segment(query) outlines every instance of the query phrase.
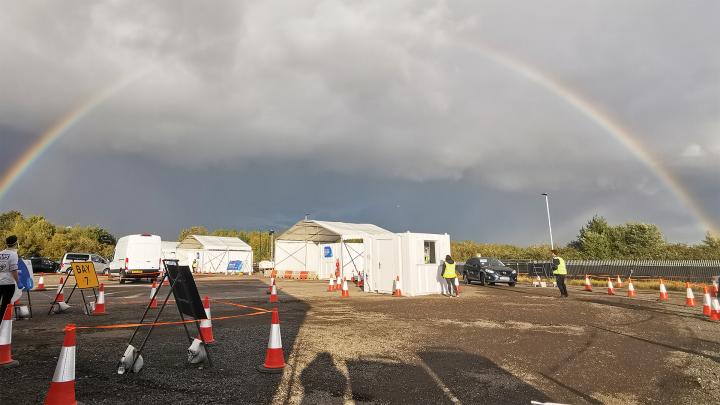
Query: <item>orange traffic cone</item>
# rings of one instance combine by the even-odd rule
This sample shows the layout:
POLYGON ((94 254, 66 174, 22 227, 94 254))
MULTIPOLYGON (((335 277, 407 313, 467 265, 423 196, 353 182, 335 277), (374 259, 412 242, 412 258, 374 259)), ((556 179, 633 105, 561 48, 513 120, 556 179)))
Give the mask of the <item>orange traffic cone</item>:
POLYGON ((455 277, 454 282, 455 289, 456 291, 456 295, 459 296, 460 292, 460 287, 459 278, 457 277, 455 277))
POLYGON ((207 319, 200 319, 200 334, 201 334, 205 344, 210 344, 216 342, 213 335, 212 326, 211 315, 209 297, 205 295, 204 300, 204 308, 207 319))
POLYGON ((608 295, 615 295, 615 292, 613 284, 610 278, 608 278, 607 289, 608 287, 608 295))
POLYGON ((399 275, 398 277, 397 275, 394 285, 394 286, 393 294, 391 295, 398 297, 402 297, 402 288, 399 275))
POLYGON ((630 297, 636 297, 637 293, 636 292, 633 284, 631 279, 628 279, 628 289, 627 296, 630 297))
POLYGON ((44 282, 44 276, 41 272, 40 278, 39 276, 38 284, 35 289, 35 291, 46 291, 46 288, 44 282))
POLYGON ((12 320, 13 304, 11 303, 6 306, 5 312, 0 323, 0 367, 11 367, 19 365, 18 361, 12 359, 11 347, 12 337, 12 320))
POLYGON ((347 281, 346 279, 343 279, 341 297, 345 298, 349 297, 349 292, 348 288, 347 281))
POLYGON ((257 367, 259 371, 267 373, 281 373, 285 366, 284 355, 281 338, 279 317, 277 308, 273 308, 272 312, 272 316, 270 336, 266 352, 264 364, 257 367))
POLYGON ((66 404, 76 404, 75 389, 75 368, 76 334, 76 329, 74 324, 68 324, 65 328, 65 336, 62 348, 50 387, 44 403, 45 405, 66 404))
POLYGON ((55 302, 64 302, 65 300, 63 290, 64 277, 61 277, 58 284, 55 302))
POLYGON ((588 275, 585 275, 585 279, 584 286, 583 290, 588 292, 592 292, 592 284, 590 280, 588 275))
POLYGON ((170 285, 169 281, 169 277, 167 276, 167 272, 163 269, 162 274, 161 272, 162 282, 162 286, 168 286, 170 285))
POLYGON ((272 291, 272 286, 274 286, 276 284, 275 279, 275 277, 271 277, 271 278, 267 292, 267 294, 270 294, 272 291))
POLYGON ((703 287, 703 314, 707 316, 710 316, 712 311, 711 304, 712 306, 712 301, 710 295, 708 291, 708 288, 705 284, 703 287))
POLYGON ((660 300, 667 300, 669 299, 669 295, 662 279, 660 279, 660 300))
POLYGON ((359 277, 358 286, 359 288, 363 288, 364 286, 364 274, 360 274, 359 277))
POLYGON ((692 307, 696 306, 694 294, 692 289, 690 286, 689 282, 686 282, 686 306, 691 307, 692 307))
POLYGON ((338 275, 335 282, 335 290, 341 290, 342 286, 342 280, 340 276, 338 275))
POLYGON ((270 303, 274 303, 278 302, 278 300, 277 289, 275 285, 272 285, 271 288, 271 294, 269 300, 270 303))
POLYGON ((718 295, 718 283, 717 281, 713 281, 712 294, 713 298, 714 297, 718 295))
POLYGON ((335 280, 332 276, 329 280, 328 285, 328 292, 333 292, 335 289, 335 280))
POLYGON ((623 284, 621 279, 619 275, 617 277, 617 286, 618 288, 622 288, 623 286, 623 284))
POLYGON ((151 299, 149 308, 154 309, 158 308, 156 297, 157 285, 155 281, 153 281, 150 294, 150 299, 151 299))
POLYGON ((717 297, 713 297, 712 300, 712 306, 710 318, 711 321, 720 321, 720 302, 719 302, 717 297))
POLYGON ((99 293, 97 301, 95 304, 95 307, 93 312, 92 315, 97 316, 103 315, 107 315, 107 314, 105 310, 105 298, 104 285, 102 282, 99 287, 99 293))

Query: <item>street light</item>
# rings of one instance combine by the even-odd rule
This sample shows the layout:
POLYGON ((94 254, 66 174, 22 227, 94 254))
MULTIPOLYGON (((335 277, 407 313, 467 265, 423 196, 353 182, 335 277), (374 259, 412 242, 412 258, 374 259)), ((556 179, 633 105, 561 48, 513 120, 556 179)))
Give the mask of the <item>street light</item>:
POLYGON ((546 207, 548 223, 550 239, 551 247, 551 249, 554 249, 554 245, 553 240, 551 222, 549 206, 549 194, 547 193, 542 193, 541 195, 545 196, 546 207))

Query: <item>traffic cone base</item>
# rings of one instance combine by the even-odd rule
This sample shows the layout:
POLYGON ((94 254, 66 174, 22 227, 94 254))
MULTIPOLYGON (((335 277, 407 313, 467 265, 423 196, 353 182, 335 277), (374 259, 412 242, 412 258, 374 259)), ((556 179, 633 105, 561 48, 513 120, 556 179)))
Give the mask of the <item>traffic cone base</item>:
POLYGON ((695 307, 696 305, 694 294, 692 289, 689 284, 690 283, 686 283, 686 306, 691 307, 695 307))
POLYGON ((157 303, 156 297, 157 285, 155 281, 154 280, 151 288, 150 297, 151 301, 150 302, 149 308, 154 309, 158 308, 157 303))
POLYGON ((258 371, 265 373, 281 373, 286 365, 284 359, 284 352, 282 346, 279 318, 277 307, 272 310, 272 316, 270 336, 267 349, 264 363, 257 367, 258 371))
POLYGON ((20 365, 17 360, 12 359, 12 351, 11 347, 12 337, 12 323, 13 303, 8 304, 0 322, 0 367, 14 367, 20 365))
POLYGON ((615 292, 614 287, 612 282, 608 277, 608 295, 615 295, 615 292))
POLYGON ((41 275, 38 281, 38 284, 34 290, 35 291, 46 291, 46 288, 44 284, 44 277, 41 273, 41 275))
POLYGON ((205 296, 203 301, 204 307, 205 312, 207 319, 200 320, 200 333, 203 340, 205 344, 211 344, 216 342, 213 335, 212 327, 210 306, 209 297, 205 296))
POLYGON ((105 302, 104 283, 100 283, 98 298, 92 313, 93 316, 102 316, 107 315, 105 308, 105 302))
POLYGON ((663 280, 661 278, 660 283, 660 295, 659 299, 662 300, 667 300, 669 299, 669 295, 664 284, 663 280))
POLYGON ((636 297, 637 294, 632 283, 632 281, 629 281, 628 286, 628 297, 636 297))
POLYGON ((272 288, 271 293, 269 300, 270 303, 276 303, 278 302, 278 298, 276 286, 274 285, 270 287, 272 288))
POLYGON ((74 324, 68 324, 65 329, 65 336, 62 348, 51 384, 44 402, 45 405, 58 404, 78 404, 75 397, 75 364, 76 342, 76 330, 74 324))
POLYGON ((708 316, 710 316, 712 311, 711 307, 712 303, 712 302, 707 286, 703 286, 703 315, 708 316))
POLYGON ((397 276, 395 281, 394 284, 394 289, 392 295, 393 296, 398 297, 402 297, 402 289, 401 282, 399 276, 397 276))

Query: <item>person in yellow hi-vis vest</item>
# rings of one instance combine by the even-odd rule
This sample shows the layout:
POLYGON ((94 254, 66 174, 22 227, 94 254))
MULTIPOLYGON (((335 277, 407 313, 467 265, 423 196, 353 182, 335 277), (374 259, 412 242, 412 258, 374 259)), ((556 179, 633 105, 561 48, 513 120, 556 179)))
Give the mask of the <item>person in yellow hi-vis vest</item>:
POLYGON ((443 267, 442 276, 445 280, 448 286, 448 295, 451 297, 457 297, 457 291, 454 283, 457 276, 456 271, 456 265, 454 261, 450 255, 446 255, 445 262, 444 260, 443 267))
POLYGON ((556 249, 551 250, 553 256, 552 261, 552 265, 553 273, 555 276, 557 285, 560 291, 560 297, 568 297, 567 289, 565 283, 565 277, 567 274, 567 270, 565 260, 556 253, 558 253, 556 249))

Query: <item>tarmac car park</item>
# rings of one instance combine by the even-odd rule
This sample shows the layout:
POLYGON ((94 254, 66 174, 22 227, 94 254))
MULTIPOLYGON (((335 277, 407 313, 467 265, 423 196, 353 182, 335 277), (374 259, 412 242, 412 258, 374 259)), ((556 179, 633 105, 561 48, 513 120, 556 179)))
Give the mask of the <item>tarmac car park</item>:
POLYGON ((55 296, 59 275, 45 275, 48 291, 33 292, 34 318, 13 323, 12 354, 21 366, 0 370, 4 382, 0 394, 0 404, 42 403, 47 395, 63 344, 64 326, 76 323, 75 392, 78 402, 104 404, 344 404, 528 404, 532 401, 572 404, 640 404, 653 403, 720 404, 718 351, 720 347, 717 322, 709 322, 699 307, 686 308, 684 292, 671 291, 669 302, 657 302, 657 291, 641 290, 636 298, 628 298, 622 288, 616 296, 608 296, 605 291, 584 292, 580 286, 571 286, 569 300, 557 300, 555 288, 536 288, 521 282, 515 288, 463 288, 457 301, 440 296, 394 297, 388 294, 365 293, 350 282, 350 297, 342 297, 340 291, 328 292, 326 280, 277 280, 279 303, 268 304, 268 279, 260 276, 195 276, 201 296, 209 295, 212 307, 212 326, 216 343, 209 348, 214 365, 200 369, 187 364, 188 343, 175 303, 171 301, 161 315, 143 355, 147 364, 139 374, 117 375, 118 362, 148 301, 149 284, 120 284, 115 280, 104 280, 108 315, 93 317, 83 314, 81 296, 73 295, 66 313, 48 315, 46 308, 55 296), (283 349, 287 365, 282 374, 262 374, 256 370, 267 354, 272 308, 278 306, 283 349))

